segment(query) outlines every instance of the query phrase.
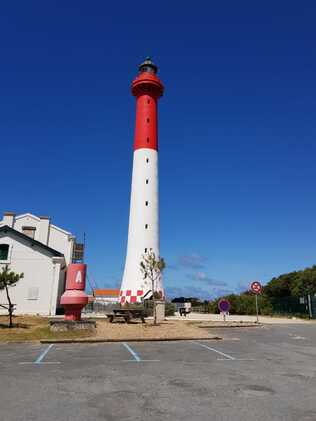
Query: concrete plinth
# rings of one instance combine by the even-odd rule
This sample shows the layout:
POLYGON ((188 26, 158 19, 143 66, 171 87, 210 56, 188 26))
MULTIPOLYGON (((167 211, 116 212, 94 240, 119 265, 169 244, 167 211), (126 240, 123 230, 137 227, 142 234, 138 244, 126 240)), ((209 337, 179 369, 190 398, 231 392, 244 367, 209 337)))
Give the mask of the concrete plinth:
POLYGON ((48 323, 50 323, 50 330, 54 332, 64 332, 78 330, 87 330, 92 331, 96 329, 96 323, 95 321, 85 320, 76 321, 70 320, 52 320, 48 323))
POLYGON ((155 300, 156 308, 156 319, 157 323, 159 323, 165 320, 165 301, 163 300, 155 300))

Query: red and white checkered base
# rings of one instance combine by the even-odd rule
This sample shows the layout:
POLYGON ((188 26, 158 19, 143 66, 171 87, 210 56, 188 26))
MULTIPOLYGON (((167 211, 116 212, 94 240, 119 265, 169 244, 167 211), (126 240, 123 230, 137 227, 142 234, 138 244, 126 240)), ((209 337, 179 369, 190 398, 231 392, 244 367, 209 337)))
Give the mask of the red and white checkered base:
POLYGON ((124 290, 126 291, 121 290, 120 293, 120 300, 119 300, 121 304, 128 303, 132 303, 141 302, 142 296, 144 295, 144 291, 142 290, 133 291, 131 290, 124 290))
MULTIPOLYGON (((130 303, 141 303, 142 299, 145 294, 146 293, 142 290, 132 291, 134 290, 121 290, 120 292, 120 296, 119 301, 121 304, 130 303)), ((164 291, 162 290, 160 292, 162 300, 163 299, 165 299, 164 291)), ((145 298, 149 298, 150 296, 149 297, 145 297, 145 298)))

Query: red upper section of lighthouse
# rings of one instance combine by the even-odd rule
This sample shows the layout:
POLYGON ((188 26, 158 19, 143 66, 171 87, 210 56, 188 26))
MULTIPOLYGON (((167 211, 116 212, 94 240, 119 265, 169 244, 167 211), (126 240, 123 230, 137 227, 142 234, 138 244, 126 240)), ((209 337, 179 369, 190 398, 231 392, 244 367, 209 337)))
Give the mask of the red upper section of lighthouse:
POLYGON ((132 93, 137 99, 136 104, 136 117, 135 136, 134 149, 147 148, 158 150, 157 106, 158 99, 163 93, 164 88, 162 83, 156 74, 157 68, 149 57, 139 67, 140 73, 134 80, 131 87, 132 93))

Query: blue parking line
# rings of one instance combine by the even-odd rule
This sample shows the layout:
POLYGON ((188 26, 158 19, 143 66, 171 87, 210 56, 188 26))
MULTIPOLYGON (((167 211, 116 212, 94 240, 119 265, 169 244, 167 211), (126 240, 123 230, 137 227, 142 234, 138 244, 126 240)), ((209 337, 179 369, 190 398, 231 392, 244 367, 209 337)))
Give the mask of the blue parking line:
POLYGON ((36 360, 34 363, 35 364, 40 364, 45 357, 53 346, 55 344, 50 344, 42 353, 36 360))
POLYGON ((132 349, 128 344, 124 342, 123 344, 125 348, 129 351, 134 358, 134 360, 138 362, 142 361, 140 357, 137 353, 137 352, 132 349))

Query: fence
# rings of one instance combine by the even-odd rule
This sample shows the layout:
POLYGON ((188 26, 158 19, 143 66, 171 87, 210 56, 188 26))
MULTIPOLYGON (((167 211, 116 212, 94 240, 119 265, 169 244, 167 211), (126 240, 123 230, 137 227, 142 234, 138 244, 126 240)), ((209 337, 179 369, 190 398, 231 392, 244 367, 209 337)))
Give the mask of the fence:
POLYGON ((269 300, 271 304, 274 313, 282 315, 293 315, 304 316, 309 317, 309 312, 308 297, 298 297, 288 296, 290 297, 274 298, 270 298, 269 300))
POLYGON ((269 298, 273 309, 273 313, 284 315, 291 315, 295 316, 295 315, 303 317, 316 319, 316 296, 309 296, 302 297, 291 297, 293 296, 278 298, 269 298))
POLYGON ((311 299, 311 308, 312 318, 316 319, 316 296, 312 296, 311 299))
POLYGON ((116 303, 108 303, 100 301, 95 301, 87 304, 84 308, 82 312, 85 314, 94 313, 110 313, 114 308, 118 308, 120 304, 116 303))
POLYGON ((199 306, 196 306, 192 307, 192 312, 197 313, 207 313, 211 312, 209 310, 209 306, 207 305, 203 305, 199 306))
MULTIPOLYGON (((308 318, 312 318, 316 319, 316 296, 307 295, 309 296, 299 297, 291 296, 276 298, 278 297, 270 297, 265 299, 265 305, 262 314, 270 315, 277 315, 308 318)), ((259 300, 259 306, 260 308, 260 298, 259 300)), ((261 307, 258 312, 261 312, 261 307)))

